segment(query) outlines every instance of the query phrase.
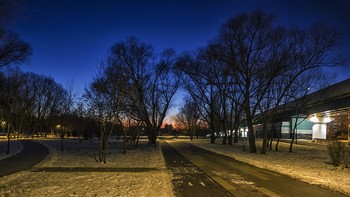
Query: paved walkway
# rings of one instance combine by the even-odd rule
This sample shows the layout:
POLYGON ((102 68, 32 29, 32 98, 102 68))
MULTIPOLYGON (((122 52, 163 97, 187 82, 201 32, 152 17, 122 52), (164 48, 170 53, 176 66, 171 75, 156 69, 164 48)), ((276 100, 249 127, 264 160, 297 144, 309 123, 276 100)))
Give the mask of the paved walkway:
MULTIPOLYGON (((184 158, 190 162, 213 180, 218 183, 234 196, 315 196, 345 196, 345 195, 313 185, 308 184, 268 170, 261 169, 219 154, 205 150, 184 142, 174 141, 169 140, 169 145, 184 156, 184 158)), ((187 182, 184 178, 182 181, 187 182)), ((182 195, 186 197, 190 195, 182 195)))
POLYGON ((48 148, 36 142, 29 140, 20 140, 23 145, 23 150, 15 155, 11 157, 6 158, 2 160, 0 160, 0 177, 1 177, 17 172, 29 169, 38 163, 45 159, 49 152, 48 148))
POLYGON ((218 196, 223 197, 227 197, 232 196, 227 190, 212 179, 175 149, 164 140, 161 140, 161 147, 166 163, 167 168, 171 170, 175 176, 173 180, 175 195, 180 197, 193 196, 199 196, 214 197, 218 196))

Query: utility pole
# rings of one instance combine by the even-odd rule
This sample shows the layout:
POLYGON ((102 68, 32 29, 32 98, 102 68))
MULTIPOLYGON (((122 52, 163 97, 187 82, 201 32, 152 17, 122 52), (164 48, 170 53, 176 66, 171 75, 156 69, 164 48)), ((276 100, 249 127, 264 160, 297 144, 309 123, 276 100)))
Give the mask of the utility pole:
POLYGON ((350 115, 348 112, 348 142, 350 142, 350 115))

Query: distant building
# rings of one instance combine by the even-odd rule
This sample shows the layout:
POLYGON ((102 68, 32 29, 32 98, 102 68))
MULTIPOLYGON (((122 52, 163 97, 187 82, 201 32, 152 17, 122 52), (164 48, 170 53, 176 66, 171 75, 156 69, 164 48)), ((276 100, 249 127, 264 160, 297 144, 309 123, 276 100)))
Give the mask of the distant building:
MULTIPOLYGON (((267 126, 268 133, 276 138, 291 138, 293 130, 296 126, 295 134, 297 138, 310 139, 329 139, 333 138, 342 139, 350 139, 350 79, 348 79, 310 94, 305 97, 306 105, 303 109, 303 115, 292 110, 294 109, 281 111, 278 115, 275 121, 267 126)), ((262 137, 262 124, 253 127, 257 137, 262 137)))

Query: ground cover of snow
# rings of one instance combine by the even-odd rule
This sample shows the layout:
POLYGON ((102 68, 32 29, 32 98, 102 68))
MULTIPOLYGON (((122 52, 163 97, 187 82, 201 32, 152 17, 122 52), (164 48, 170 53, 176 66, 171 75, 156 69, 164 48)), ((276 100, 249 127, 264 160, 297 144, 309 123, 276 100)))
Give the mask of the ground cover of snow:
MULTIPOLYGON (((108 155, 106 164, 96 162, 97 153, 99 144, 97 140, 80 142, 76 139, 69 139, 64 141, 64 152, 60 151, 60 140, 55 140, 42 139, 37 141, 49 147, 51 152, 48 158, 29 171, 24 171, 0 178, 0 196, 174 196, 171 181, 173 177, 172 173, 166 169, 164 159, 159 147, 149 146, 146 141, 141 141, 139 146, 135 150, 131 150, 125 155, 120 153, 121 149, 120 142, 113 141, 110 145, 110 155, 108 155)), ((242 142, 238 143, 233 146, 221 145, 221 139, 217 139, 216 144, 210 144, 208 139, 196 139, 192 141, 188 139, 177 139, 217 153, 226 155, 241 161, 263 168, 293 177, 299 180, 331 189, 350 195, 350 169, 342 167, 335 167, 331 165, 326 145, 311 142, 295 145, 292 153, 289 152, 289 144, 280 142, 279 153, 269 149, 265 155, 249 153, 248 148, 242 152, 242 142)), ((21 147, 15 140, 10 144, 17 147, 17 152, 21 147)), ((4 142, 0 140, 0 149, 4 150, 4 142)), ((260 151, 261 141, 257 139, 257 147, 260 151)), ((16 148, 12 148, 12 154, 16 154, 16 148)), ((4 154, 0 152, 0 159, 4 158, 4 154)))
POLYGON ((42 139, 37 141, 49 147, 50 151, 50 155, 42 162, 29 171, 24 171, 0 178, 0 196, 104 196, 174 196, 171 180, 172 176, 171 172, 166 169, 164 160, 160 148, 148 145, 146 141, 141 141, 136 149, 127 151, 127 154, 121 154, 121 143, 115 141, 110 144, 110 154, 108 155, 106 164, 97 162, 96 157, 98 153, 99 142, 96 140, 79 142, 79 139, 68 139, 64 140, 64 152, 61 151, 60 140, 56 139, 52 140, 42 139))
MULTIPOLYGON (((257 153, 255 154, 249 153, 248 146, 246 151, 242 151, 242 142, 238 143, 233 146, 227 145, 222 145, 222 139, 217 139, 215 144, 210 144, 210 139, 196 139, 192 141, 185 139, 178 139, 211 151, 231 157, 240 161, 245 162, 258 167, 281 173, 305 182, 338 191, 350 195, 350 169, 342 167, 334 167, 332 164, 327 150, 326 143, 322 144, 309 141, 305 141, 302 145, 293 145, 294 149, 292 153, 289 152, 289 143, 279 143, 279 152, 274 151, 275 143, 273 143, 273 149, 264 155, 257 153)), ((257 140, 257 146, 258 152, 260 151, 262 142, 261 140, 257 140)))

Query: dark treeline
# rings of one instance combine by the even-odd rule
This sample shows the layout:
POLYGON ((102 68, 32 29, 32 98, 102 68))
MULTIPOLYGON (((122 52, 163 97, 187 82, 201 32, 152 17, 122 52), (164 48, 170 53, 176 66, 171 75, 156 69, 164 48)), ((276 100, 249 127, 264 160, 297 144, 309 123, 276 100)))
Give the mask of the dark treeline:
MULTIPOLYGON (((165 117, 168 110, 171 106, 171 101, 180 84, 180 74, 174 71, 174 65, 176 62, 175 53, 172 49, 168 49, 159 54, 156 53, 151 45, 141 42, 136 37, 129 37, 124 41, 114 44, 111 49, 107 59, 101 63, 100 73, 96 77, 85 92, 85 97, 88 103, 90 114, 98 120, 101 125, 100 131, 101 135, 102 152, 105 152, 108 147, 108 140, 115 124, 119 125, 124 135, 124 143, 125 145, 127 129, 133 128, 130 126, 141 126, 145 128, 150 144, 156 145, 156 140, 165 117)), ((126 151, 124 145, 124 152, 126 151)))
MULTIPOLYGON (((230 19, 222 26, 217 37, 212 40, 207 46, 181 56, 176 64, 178 69, 183 73, 183 85, 192 99, 201 115, 197 122, 205 121, 211 131, 211 143, 215 142, 216 134, 224 132, 223 144, 237 142, 241 127, 248 128, 248 136, 249 150, 253 153, 257 152, 255 142, 256 135, 253 129, 253 125, 264 122, 263 135, 263 145, 261 153, 266 153, 267 141, 272 135, 266 131, 268 123, 273 121, 278 110, 284 107, 288 102, 305 97, 310 90, 314 91, 329 81, 331 75, 323 73, 322 67, 339 65, 343 62, 335 50, 340 38, 339 33, 332 27, 323 23, 319 23, 303 28, 294 26, 288 27, 275 24, 275 17, 258 10, 252 13, 236 16, 230 19)), ((187 108, 194 108, 186 103, 180 111, 180 115, 194 116, 185 112, 187 108)), ((297 105, 288 105, 289 108, 302 108, 302 102, 297 105)))
MULTIPOLYGON (((249 152, 257 153, 253 126, 256 122, 267 123, 274 119, 278 109, 286 103, 306 95, 312 86, 314 91, 320 84, 324 84, 331 77, 321 71, 323 66, 334 66, 343 63, 334 50, 340 38, 339 33, 333 28, 321 22, 304 28, 275 25, 275 17, 260 11, 233 17, 224 24, 216 37, 209 42, 206 46, 195 51, 177 55, 173 49, 167 49, 160 53, 155 52, 152 45, 143 42, 134 37, 118 42, 111 47, 106 59, 102 61, 97 74, 86 89, 81 98, 75 98, 72 90, 65 89, 51 78, 32 73, 26 73, 10 66, 16 64, 23 63, 31 54, 30 46, 12 33, 3 33, 0 38, 0 63, 1 67, 0 78, 0 117, 6 124, 6 131, 27 136, 54 134, 60 135, 62 139, 68 134, 87 137, 92 130, 98 134, 100 142, 99 162, 105 162, 108 149, 108 142, 113 132, 117 130, 124 137, 124 153, 126 153, 126 140, 131 140, 131 148, 136 147, 141 130, 148 135, 149 144, 155 145, 164 119, 172 105, 173 97, 181 85, 188 94, 176 120, 188 129, 192 139, 200 125, 204 124, 211 130, 211 143, 215 142, 217 132, 223 132, 223 144, 238 143, 240 130, 243 126, 248 128, 249 152)), ((261 153, 265 153, 269 134, 264 126, 263 136, 264 144, 261 153)))

